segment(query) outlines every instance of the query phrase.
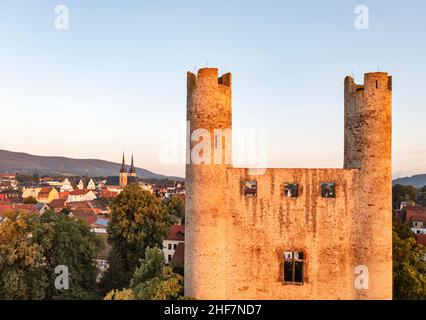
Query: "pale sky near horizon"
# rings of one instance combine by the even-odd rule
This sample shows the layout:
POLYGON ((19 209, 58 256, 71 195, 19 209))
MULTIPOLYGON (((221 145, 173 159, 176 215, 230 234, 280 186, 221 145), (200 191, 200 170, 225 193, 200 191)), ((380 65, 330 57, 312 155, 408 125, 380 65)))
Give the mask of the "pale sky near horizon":
POLYGON ((233 129, 242 132, 254 130, 267 134, 268 167, 343 167, 343 81, 345 76, 354 73, 357 83, 362 83, 363 73, 377 70, 389 72, 393 77, 393 177, 426 173, 426 61, 426 2, 421 0, 319 1, 146 1, 0 0, 0 71, 1 149, 25 152, 38 155, 56 155, 79 158, 95 158, 119 162, 124 149, 128 162, 133 151, 136 165, 158 173, 184 176, 184 164, 161 164, 160 152, 164 144, 162 137, 170 131, 180 135, 183 154, 186 111, 186 71, 208 65, 233 74, 233 129), (56 5, 67 5, 70 15, 70 29, 63 32, 54 28, 56 5), (354 25, 356 5, 368 5, 370 17, 368 30, 357 30, 354 25))

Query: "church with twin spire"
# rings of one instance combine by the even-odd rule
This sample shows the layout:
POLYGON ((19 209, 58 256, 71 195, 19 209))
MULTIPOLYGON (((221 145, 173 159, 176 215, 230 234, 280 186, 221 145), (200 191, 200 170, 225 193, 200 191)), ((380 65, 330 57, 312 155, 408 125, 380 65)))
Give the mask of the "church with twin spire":
POLYGON ((107 180, 106 185, 111 186, 117 186, 124 187, 130 184, 135 183, 137 182, 137 178, 136 169, 134 165, 134 158, 132 153, 131 160, 131 164, 129 168, 127 168, 125 161, 125 156, 123 152, 123 154, 121 167, 120 169, 119 176, 112 177, 108 177, 107 180))
POLYGON ((124 187, 129 184, 136 182, 136 170, 134 166, 134 160, 133 155, 132 153, 131 161, 131 165, 128 171, 126 168, 125 159, 124 153, 123 152, 122 164, 119 175, 119 185, 120 187, 124 187))

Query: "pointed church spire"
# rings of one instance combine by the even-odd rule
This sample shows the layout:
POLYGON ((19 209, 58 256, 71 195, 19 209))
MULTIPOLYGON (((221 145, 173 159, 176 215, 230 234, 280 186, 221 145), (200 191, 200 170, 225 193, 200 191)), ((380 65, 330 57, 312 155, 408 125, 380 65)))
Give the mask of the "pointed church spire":
POLYGON ((125 173, 126 171, 126 167, 125 163, 124 152, 123 153, 122 164, 121 168, 120 173, 125 173))
POLYGON ((133 152, 132 154, 131 161, 131 165, 129 171, 129 173, 136 173, 136 171, 134 165, 133 152))

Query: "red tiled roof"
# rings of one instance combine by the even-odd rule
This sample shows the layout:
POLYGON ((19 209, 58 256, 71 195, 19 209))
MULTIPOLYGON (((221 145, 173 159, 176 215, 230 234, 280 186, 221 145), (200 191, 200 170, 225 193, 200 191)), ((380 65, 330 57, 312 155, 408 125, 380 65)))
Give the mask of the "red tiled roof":
POLYGON ((48 198, 50 193, 53 189, 52 187, 45 187, 41 188, 40 192, 39 192, 37 197, 40 198, 48 198))
POLYGON ((180 265, 184 266, 184 243, 179 243, 172 258, 172 259, 171 263, 175 266, 180 265))
POLYGON ((92 217, 97 218, 96 215, 91 212, 76 210, 74 211, 72 211, 72 215, 75 219, 76 218, 88 221, 87 219, 93 219, 89 217, 92 217))
POLYGON ((424 221, 422 222, 426 223, 426 209, 425 207, 417 206, 409 206, 403 209, 407 210, 406 211, 406 221, 409 225, 412 224, 413 221, 424 221))
POLYGON ((419 206, 417 205, 413 205, 415 206, 409 205, 411 206, 407 206, 402 210, 409 211, 413 211, 420 212, 418 211, 426 213, 426 207, 419 206))
POLYGON ((34 204, 16 204, 15 207, 15 209, 17 209, 31 212, 38 213, 38 209, 36 205, 34 204))
POLYGON ((69 194, 69 192, 60 192, 59 194, 59 198, 62 199, 67 199, 69 194))
POLYGON ((55 209, 64 208, 65 207, 66 199, 54 199, 49 205, 49 206, 51 209, 55 209))
POLYGON ((418 243, 424 246, 426 246, 426 234, 417 234, 415 235, 418 243))
POLYGON ((80 202, 70 202, 66 204, 66 207, 72 211, 73 210, 87 210, 92 211, 92 208, 89 203, 90 202, 84 201, 80 202))
POLYGON ((96 222, 97 218, 96 216, 88 216, 81 218, 84 220, 91 226, 96 222))
POLYGON ((414 221, 423 221, 426 225, 426 214, 417 214, 413 213, 409 214, 407 212, 406 221, 410 226, 413 222, 414 221))
POLYGON ((77 189, 79 190, 75 190, 69 193, 69 195, 85 195, 93 190, 85 189, 77 189))
POLYGON ((108 190, 105 191, 104 190, 101 194, 101 197, 108 199, 116 197, 119 194, 116 192, 112 192, 108 190))
POLYGON ((167 240, 173 240, 184 241, 185 237, 185 229, 184 225, 172 225, 167 236, 167 240))
POLYGON ((42 199, 43 198, 44 199, 49 197, 49 193, 42 193, 40 192, 37 197, 37 198, 42 199))
POLYGON ((16 210, 22 210, 34 213, 38 213, 38 210, 36 205, 32 204, 16 204, 4 205, 0 204, 0 213, 3 213, 16 210))

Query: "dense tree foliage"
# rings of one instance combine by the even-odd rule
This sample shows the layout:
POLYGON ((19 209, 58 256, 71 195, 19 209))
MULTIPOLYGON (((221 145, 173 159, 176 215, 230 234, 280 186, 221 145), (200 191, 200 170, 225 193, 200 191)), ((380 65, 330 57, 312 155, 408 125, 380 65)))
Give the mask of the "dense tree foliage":
POLYGON ((166 300, 181 299, 183 296, 183 276, 174 273, 170 267, 164 265, 164 258, 160 249, 156 248, 147 248, 145 252, 145 258, 141 260, 140 266, 136 269, 130 282, 129 289, 121 290, 114 290, 107 294, 105 298, 107 300, 166 300))
POLYGON ((99 239, 92 233, 86 222, 72 219, 62 215, 57 215, 51 212, 47 212, 41 216, 20 211, 6 213, 6 218, 0 225, 0 299, 86 299, 95 298, 97 269, 94 263, 94 259, 101 246, 99 239), (53 283, 58 275, 54 271, 59 264, 68 267, 70 273, 68 290, 56 290, 53 283))
MULTIPOLYGON (((423 245, 418 244, 412 231, 406 223, 397 219, 394 212, 393 231, 393 275, 394 299, 426 299, 426 249, 423 245)), ((393 205, 394 209, 399 209, 402 202, 412 202, 413 204, 426 205, 426 186, 418 189, 413 186, 407 186, 396 184, 393 188, 393 205)))
POLYGON ((47 277, 44 271, 42 250, 41 246, 33 241, 32 235, 38 226, 38 218, 36 215, 27 213, 22 211, 16 211, 5 214, 6 219, 0 225, 0 299, 43 299, 45 296, 44 288, 48 285, 47 277))
POLYGON ((160 246, 168 231, 170 224, 170 217, 160 198, 157 197, 149 192, 142 190, 139 185, 133 184, 126 187, 112 203, 111 208, 112 219, 109 225, 108 230, 112 244, 112 251, 109 258, 110 266, 104 277, 103 285, 104 290, 109 291, 113 289, 121 289, 128 285, 133 274, 140 263, 140 259, 144 259, 144 253, 146 248, 160 246))
POLYGON ((404 223, 395 218, 393 222, 393 273, 394 295, 394 299, 426 299, 426 249, 423 245, 418 244, 411 229, 404 223))
POLYGON ((46 264, 45 271, 49 278, 49 285, 46 289, 46 298, 51 299, 92 299, 97 297, 96 293, 96 278, 98 271, 94 259, 102 247, 102 243, 99 237, 90 231, 90 228, 85 221, 70 218, 65 215, 49 212, 44 214, 40 217, 41 223, 41 228, 33 235, 36 242, 42 244, 44 260, 46 264), (67 266, 71 275, 69 279, 69 290, 57 290, 54 286, 54 281, 57 276, 54 272, 57 265, 63 265, 67 266))
POLYGON ((418 192, 416 188, 412 186, 406 186, 398 184, 392 187, 392 193, 393 205, 394 209, 399 209, 401 202, 405 202, 409 201, 416 202, 417 200, 418 192))
POLYGON ((23 202, 25 204, 37 204, 38 202, 36 198, 32 197, 28 197, 24 199, 23 202))
POLYGON ((171 217, 174 217, 181 220, 181 222, 184 222, 185 216, 185 204, 183 200, 176 196, 173 196, 168 199, 164 199, 164 204, 168 213, 171 217))
POLYGON ((421 205, 426 207, 426 186, 423 187, 419 189, 418 190, 418 198, 417 202, 421 205))
POLYGON ((40 175, 36 174, 31 175, 27 174, 16 175, 16 180, 22 185, 27 185, 38 184, 39 182, 39 176, 40 175))

